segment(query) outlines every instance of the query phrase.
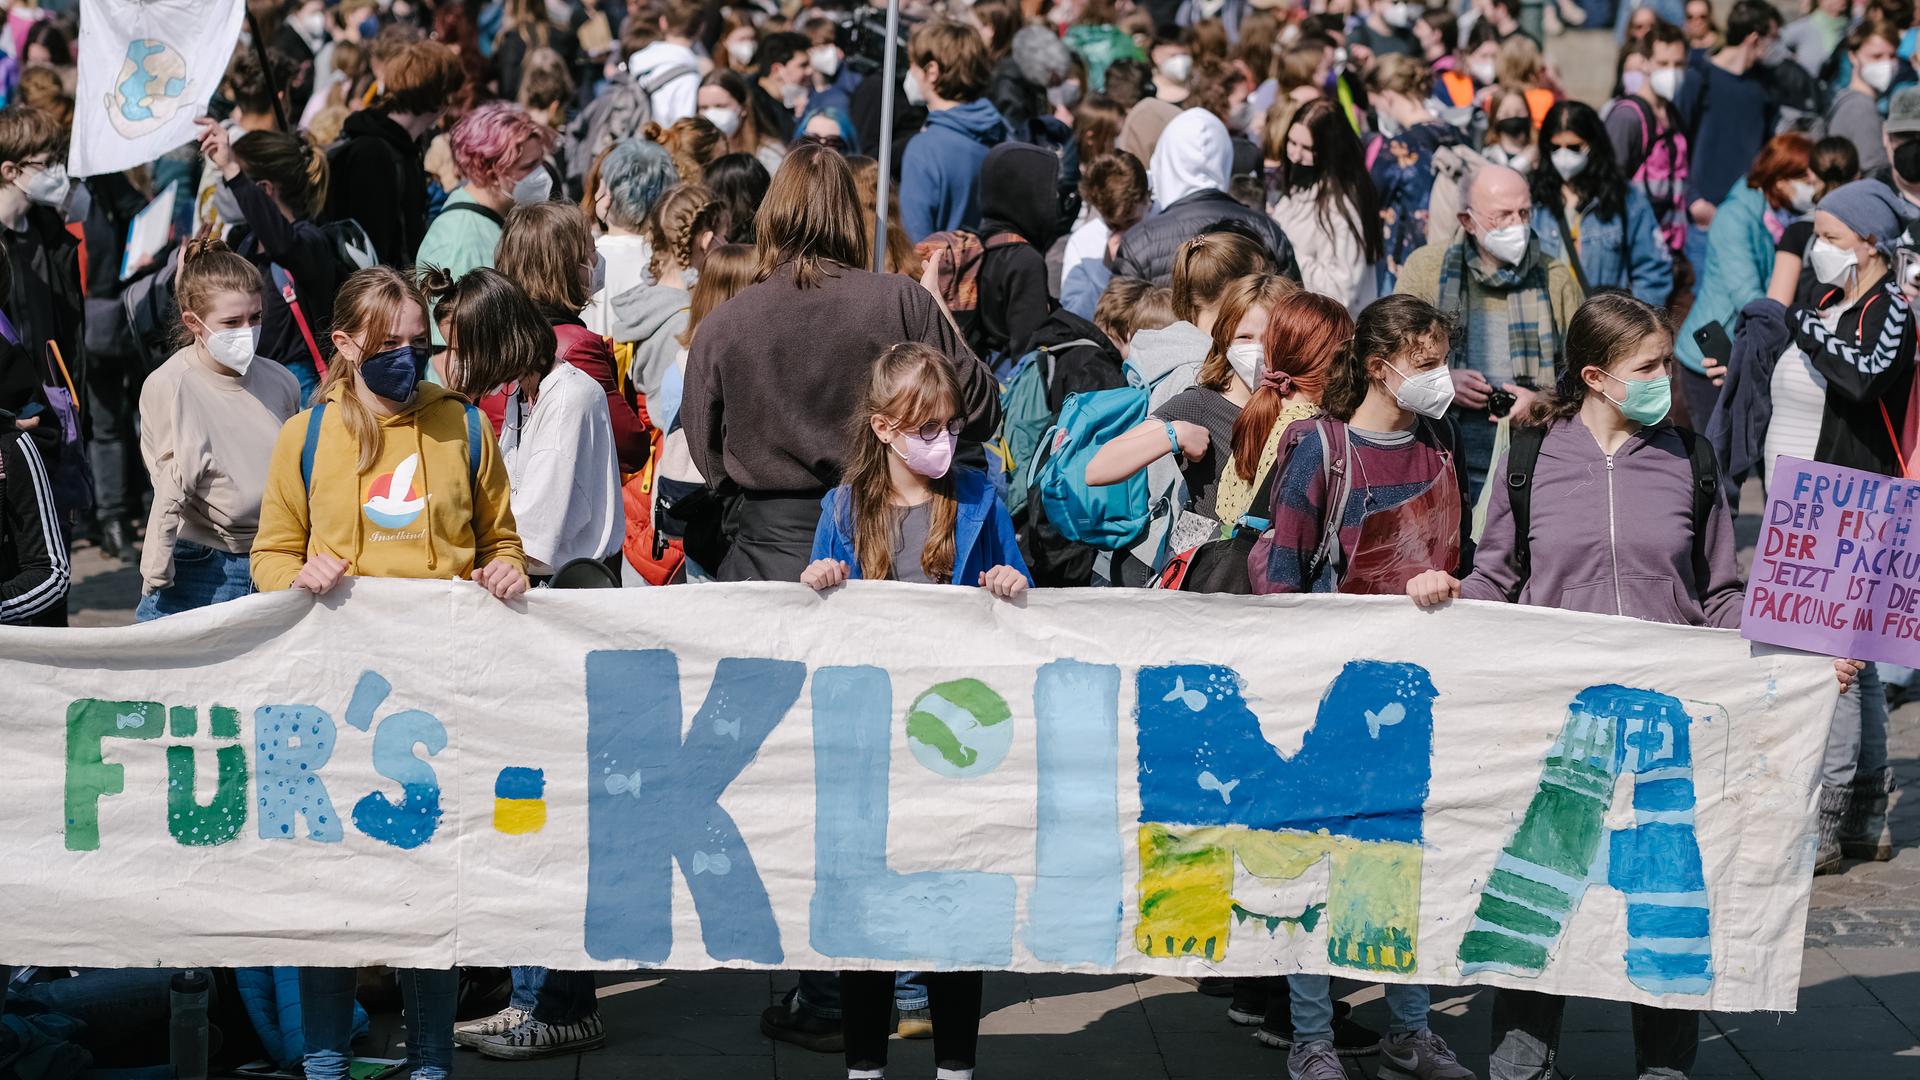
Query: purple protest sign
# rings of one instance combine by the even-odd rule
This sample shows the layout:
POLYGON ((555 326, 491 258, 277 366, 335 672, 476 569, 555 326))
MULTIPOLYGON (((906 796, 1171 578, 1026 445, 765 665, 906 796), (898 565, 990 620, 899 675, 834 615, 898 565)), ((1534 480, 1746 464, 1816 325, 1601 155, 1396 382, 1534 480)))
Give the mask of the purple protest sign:
POLYGON ((1920 508, 1920 482, 1782 456, 1778 460, 1748 583, 1741 632, 1748 639, 1834 656, 1920 667, 1920 536, 1913 527, 1920 508))

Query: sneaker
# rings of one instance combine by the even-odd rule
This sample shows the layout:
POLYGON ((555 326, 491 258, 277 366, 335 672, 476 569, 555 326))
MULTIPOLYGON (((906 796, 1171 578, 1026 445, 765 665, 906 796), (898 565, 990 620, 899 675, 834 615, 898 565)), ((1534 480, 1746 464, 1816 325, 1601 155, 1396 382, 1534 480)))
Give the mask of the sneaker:
POLYGON ((459 1023, 454 1026, 454 1041, 457 1046, 475 1048, 483 1038, 507 1033, 532 1018, 531 1011, 510 1005, 493 1015, 459 1023))
POLYGON ((1377 1076, 1384 1080, 1477 1080, 1475 1074, 1460 1064, 1454 1054, 1441 1037, 1425 1028, 1415 1031, 1390 1035, 1379 1044, 1383 1060, 1377 1076))
POLYGON ((1235 980, 1234 996, 1227 1010, 1227 1018, 1234 1024, 1244 1026, 1257 1026, 1263 1023, 1269 1011, 1269 994, 1265 982, 1258 979, 1243 978, 1235 980))
POLYGON ((1344 1064, 1332 1043, 1319 1041, 1301 1046, 1294 1047, 1290 1053, 1287 1067, 1289 1080, 1347 1080, 1347 1072, 1344 1064))
MULTIPOLYGON (((1335 1002, 1334 1045, 1338 1055, 1344 1058, 1353 1058, 1370 1056, 1379 1050, 1381 1041, 1378 1033, 1351 1019, 1351 1006, 1344 1002, 1335 1002)), ((1268 1047, 1284 1049, 1292 1045, 1294 1030, 1289 1009, 1275 1008, 1269 1010, 1265 1019, 1254 1034, 1255 1039, 1268 1047)))
POLYGON ((927 1039, 933 1036, 933 1024, 929 1007, 899 1010, 896 1032, 902 1039, 927 1039))
POLYGON ((844 1037, 840 1020, 824 1018, 800 1007, 796 996, 790 995, 788 999, 780 1004, 767 1007, 760 1019, 760 1033, 773 1040, 788 1043, 816 1053, 839 1054, 844 1052, 844 1037))
POLYGON ((601 1048, 605 1042, 603 1023, 599 1015, 595 1013, 571 1024, 550 1024, 529 1018, 511 1030, 500 1034, 482 1037, 474 1047, 486 1057, 504 1060, 530 1060, 601 1048))

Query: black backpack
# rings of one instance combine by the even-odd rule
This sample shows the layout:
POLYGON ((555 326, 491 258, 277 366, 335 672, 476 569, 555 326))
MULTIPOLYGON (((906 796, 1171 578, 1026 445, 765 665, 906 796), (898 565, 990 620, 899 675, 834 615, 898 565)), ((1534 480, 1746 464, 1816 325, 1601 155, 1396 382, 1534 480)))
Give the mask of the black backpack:
MULTIPOLYGON (((1506 480, 1514 523, 1515 556, 1518 563, 1520 585, 1524 586, 1531 574, 1530 517, 1531 482, 1547 429, 1540 426, 1514 426, 1510 435, 1506 480)), ((1707 440, 1689 428, 1675 426, 1671 429, 1680 436, 1688 454, 1693 480, 1692 520, 1693 524, 1692 552, 1696 586, 1703 587, 1709 577, 1703 532, 1719 490, 1719 469, 1711 446, 1707 440)))

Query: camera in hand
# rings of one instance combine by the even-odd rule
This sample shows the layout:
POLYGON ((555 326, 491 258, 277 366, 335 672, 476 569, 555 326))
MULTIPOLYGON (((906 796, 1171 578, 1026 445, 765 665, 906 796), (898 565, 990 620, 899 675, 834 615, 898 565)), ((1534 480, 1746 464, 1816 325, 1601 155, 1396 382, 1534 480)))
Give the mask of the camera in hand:
POLYGON ((1509 415, 1517 402, 1517 396, 1503 389, 1494 389, 1487 394, 1487 410, 1493 418, 1504 418, 1509 415))

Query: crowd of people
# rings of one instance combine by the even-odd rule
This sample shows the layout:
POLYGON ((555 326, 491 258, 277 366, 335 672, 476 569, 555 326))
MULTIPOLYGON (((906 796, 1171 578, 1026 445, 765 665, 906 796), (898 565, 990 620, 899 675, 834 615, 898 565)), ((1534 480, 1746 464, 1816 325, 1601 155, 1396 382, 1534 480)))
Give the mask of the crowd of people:
MULTIPOLYGON (((1427 607, 1463 597, 1698 626, 1737 627, 1744 597, 1732 519, 1742 483, 1768 484, 1780 454, 1906 477, 1920 452, 1912 305, 1920 245, 1920 20, 1912 0, 1818 0, 1805 13, 1737 0, 1719 25, 1708 2, 1562 0, 1552 22, 1614 28, 1620 42, 1609 101, 1570 100, 1518 0, 971 0, 903 0, 901 38, 888 40, 879 9, 839 0, 256 0, 197 140, 124 174, 68 178, 77 24, 69 3, 8 4, 0 45, 0 623, 63 626, 75 547, 138 566, 143 622, 278 588, 327 594, 348 577, 470 579, 504 602, 532 588, 793 580, 825 592, 853 578, 974 586, 1014 603, 1030 588, 1161 587, 1213 593, 1392 593, 1427 607), (172 190, 174 239, 157 252, 135 246, 132 219, 172 190)), ((888 1036, 932 1037, 942 1080, 973 1076, 981 1001, 979 973, 810 973, 760 1020, 766 1037, 845 1057, 849 1078, 884 1076, 888 1036)), ((519 967, 478 1017, 474 973, 402 971, 412 1076, 446 1077, 458 1046, 508 1060, 577 1052, 605 1041, 590 975, 519 967)), ((1339 1080, 1350 1057, 1379 1053, 1385 1076, 1461 1080, 1475 1076, 1428 1026, 1425 987, 1389 985, 1384 1036, 1354 1022, 1320 975, 1210 985, 1299 1080, 1339 1080)), ((1837 658, 1838 701, 1818 792, 1818 873, 1891 854, 1887 712, 1914 674, 1837 658)), ((230 972, 264 1054, 317 1080, 345 1077, 357 1016, 350 970, 230 972)), ((1503 1080, 1551 1076, 1563 999, 1499 990, 1488 1075, 1503 1080)), ((131 989, 21 972, 8 998, 136 1028, 131 989)), ((1636 1070, 1684 1077, 1694 1062, 1698 1013, 1634 1006, 1636 1070)), ((137 1039, 88 1048, 109 1060, 137 1039)))

